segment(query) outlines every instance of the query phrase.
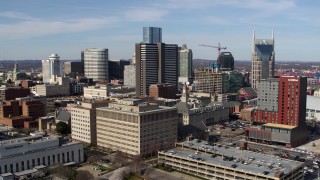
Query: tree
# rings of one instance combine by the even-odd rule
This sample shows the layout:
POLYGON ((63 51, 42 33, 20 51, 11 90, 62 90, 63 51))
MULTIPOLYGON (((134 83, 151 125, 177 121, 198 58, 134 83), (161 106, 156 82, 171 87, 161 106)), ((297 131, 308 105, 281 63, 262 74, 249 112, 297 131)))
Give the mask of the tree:
POLYGON ((142 158, 140 154, 139 155, 135 155, 132 159, 131 165, 130 165, 132 169, 132 171, 136 173, 140 168, 142 163, 142 158))
POLYGON ((94 180, 94 177, 89 171, 85 170, 79 170, 76 175, 75 178, 75 180, 94 180))
POLYGON ((59 121, 56 125, 56 129, 57 133, 61 134, 65 134, 64 135, 68 133, 68 126, 65 122, 59 121))
POLYGON ((97 162, 98 160, 95 156, 91 156, 87 159, 88 163, 92 164, 97 162))
POLYGON ((121 168, 125 163, 127 163, 128 158, 126 156, 123 152, 119 151, 116 151, 114 157, 114 159, 113 159, 115 163, 115 164, 119 164, 121 168))
POLYGON ((150 144, 148 146, 148 150, 150 154, 151 158, 154 154, 155 153, 156 153, 159 148, 159 145, 155 143, 150 144))
POLYGON ((58 166, 53 169, 53 171, 58 177, 63 178, 70 179, 74 179, 76 175, 76 171, 69 167, 66 167, 61 164, 58 165, 58 166))

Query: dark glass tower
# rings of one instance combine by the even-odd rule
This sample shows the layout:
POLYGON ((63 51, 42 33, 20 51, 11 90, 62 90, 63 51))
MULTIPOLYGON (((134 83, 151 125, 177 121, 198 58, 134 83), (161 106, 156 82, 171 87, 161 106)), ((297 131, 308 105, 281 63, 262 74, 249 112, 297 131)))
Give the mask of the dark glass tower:
POLYGON ((152 44, 161 43, 162 41, 162 29, 157 27, 144 27, 143 30, 143 43, 148 43, 152 44))
MULTIPOLYGON (((222 69, 234 70, 234 58, 231 53, 232 52, 221 52, 220 57, 220 64, 222 69)), ((217 61, 218 63, 218 58, 217 61)))

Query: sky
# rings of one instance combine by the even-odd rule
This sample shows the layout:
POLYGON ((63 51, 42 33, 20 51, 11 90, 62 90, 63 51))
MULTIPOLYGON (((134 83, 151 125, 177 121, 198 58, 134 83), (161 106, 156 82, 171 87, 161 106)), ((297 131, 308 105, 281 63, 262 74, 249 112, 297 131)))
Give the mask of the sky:
POLYGON ((109 48, 109 60, 122 59, 130 59, 134 52, 134 44, 143 41, 142 28, 150 26, 162 28, 162 39, 165 43, 182 45, 187 44, 188 48, 193 49, 193 58, 206 59, 216 59, 218 54, 216 49, 198 46, 200 44, 215 45, 219 43, 232 53, 236 60, 250 60, 252 48, 252 35, 254 29, 257 39, 271 38, 273 29, 275 34, 275 59, 281 61, 291 60, 312 61, 320 61, 320 1, 312 0, 89 0, 2 0, 0 4, 0 60, 47 59, 50 54, 55 53, 59 54, 62 60, 69 60, 80 59, 81 50, 88 48, 109 48))

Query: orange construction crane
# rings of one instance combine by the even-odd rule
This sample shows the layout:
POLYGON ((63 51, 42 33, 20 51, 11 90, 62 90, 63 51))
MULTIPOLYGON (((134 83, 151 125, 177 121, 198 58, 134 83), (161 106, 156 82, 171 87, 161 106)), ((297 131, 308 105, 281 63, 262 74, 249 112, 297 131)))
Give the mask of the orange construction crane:
POLYGON ((220 64, 220 53, 221 49, 227 49, 227 47, 224 47, 220 46, 220 43, 218 43, 218 46, 215 46, 202 44, 198 45, 200 46, 213 48, 216 48, 218 51, 218 64, 220 64))

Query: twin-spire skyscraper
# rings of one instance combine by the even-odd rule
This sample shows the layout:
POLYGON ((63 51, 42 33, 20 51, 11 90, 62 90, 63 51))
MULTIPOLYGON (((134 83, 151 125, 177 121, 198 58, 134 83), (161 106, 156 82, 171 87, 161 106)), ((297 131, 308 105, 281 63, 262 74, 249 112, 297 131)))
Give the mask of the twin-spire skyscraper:
POLYGON ((252 46, 252 63, 251 80, 251 84, 252 88, 256 89, 258 88, 257 86, 260 79, 272 78, 274 77, 275 65, 275 59, 274 44, 275 42, 274 33, 272 30, 272 38, 270 39, 256 39, 255 35, 255 31, 253 31, 252 46))

